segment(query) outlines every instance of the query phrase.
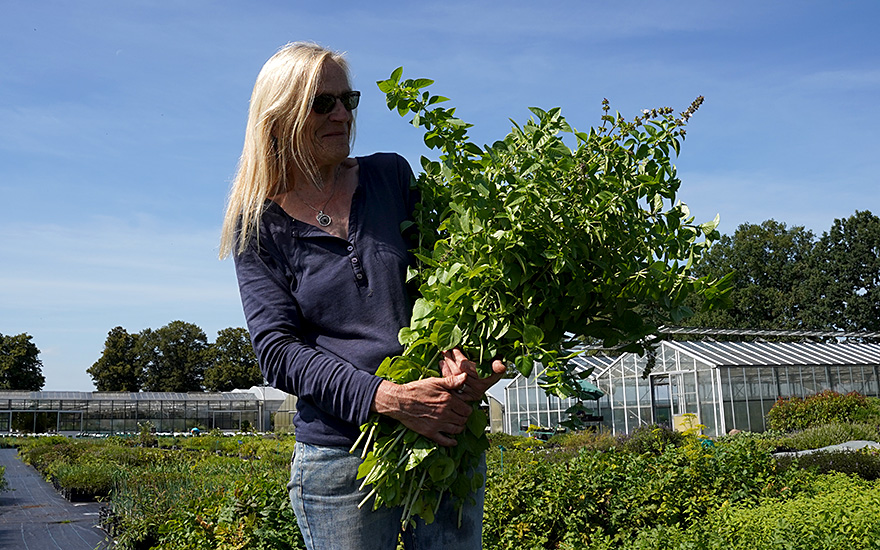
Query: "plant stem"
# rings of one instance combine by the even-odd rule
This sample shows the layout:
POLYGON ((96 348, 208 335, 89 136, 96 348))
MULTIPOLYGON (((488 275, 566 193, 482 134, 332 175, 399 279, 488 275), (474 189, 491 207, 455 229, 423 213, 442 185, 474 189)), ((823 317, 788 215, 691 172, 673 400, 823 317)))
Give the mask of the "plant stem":
POLYGON ((359 509, 363 507, 363 506, 372 496, 376 494, 377 490, 375 486, 358 505, 359 509))
POLYGON ((365 443, 363 451, 361 455, 361 459, 365 459, 371 446, 373 440, 373 436, 378 425, 378 418, 373 424, 369 432, 369 434, 365 443))

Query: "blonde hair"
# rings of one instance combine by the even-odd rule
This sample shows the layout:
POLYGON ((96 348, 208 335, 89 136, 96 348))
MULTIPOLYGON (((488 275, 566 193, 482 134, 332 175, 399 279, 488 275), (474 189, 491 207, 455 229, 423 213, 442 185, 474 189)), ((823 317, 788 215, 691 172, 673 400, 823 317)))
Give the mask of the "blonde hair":
POLYGON ((243 149, 227 201, 227 207, 221 235, 220 258, 228 257, 238 241, 237 254, 246 248, 249 239, 258 237, 260 219, 266 199, 291 189, 293 182, 288 181, 291 166, 295 166, 320 187, 322 182, 306 136, 303 130, 313 102, 323 66, 328 60, 334 62, 343 70, 350 82, 348 64, 341 53, 332 51, 313 43, 298 42, 285 45, 264 64, 257 78, 251 97, 243 149))

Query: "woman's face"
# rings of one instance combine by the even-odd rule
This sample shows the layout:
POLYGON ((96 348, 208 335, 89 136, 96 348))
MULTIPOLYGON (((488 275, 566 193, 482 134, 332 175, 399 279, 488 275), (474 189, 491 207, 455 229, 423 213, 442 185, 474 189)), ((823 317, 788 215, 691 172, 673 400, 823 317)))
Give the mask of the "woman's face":
MULTIPOLYGON (((345 109, 341 101, 337 100, 332 110, 326 114, 319 114, 312 110, 308 116, 305 129, 311 145, 314 159, 318 167, 335 165, 347 158, 350 152, 350 135, 353 118, 353 114, 345 109)), ((346 74, 338 64, 332 61, 326 61, 322 69, 322 73, 317 85, 316 96, 327 93, 338 96, 351 90, 346 74)))

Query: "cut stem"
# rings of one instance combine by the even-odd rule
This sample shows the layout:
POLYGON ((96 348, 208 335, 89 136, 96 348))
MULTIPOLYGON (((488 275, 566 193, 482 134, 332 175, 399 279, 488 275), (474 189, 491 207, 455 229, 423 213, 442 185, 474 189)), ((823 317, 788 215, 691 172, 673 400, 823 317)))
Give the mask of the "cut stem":
MULTIPOLYGON (((367 433, 367 430, 362 430, 361 433, 350 449, 348 453, 353 454, 367 433)), ((375 427, 375 423, 371 426, 375 427)), ((372 429, 369 431, 372 432, 372 429)), ((362 458, 364 458, 363 455, 362 458)), ((365 447, 367 446, 366 444, 365 447)))
POLYGON ((368 453, 372 443, 374 433, 377 428, 378 424, 378 419, 372 426, 367 437, 361 457, 363 459, 365 459, 368 453))
POLYGON ((374 487, 358 505, 359 509, 363 507, 363 506, 372 496, 376 494, 377 490, 375 487, 374 487))

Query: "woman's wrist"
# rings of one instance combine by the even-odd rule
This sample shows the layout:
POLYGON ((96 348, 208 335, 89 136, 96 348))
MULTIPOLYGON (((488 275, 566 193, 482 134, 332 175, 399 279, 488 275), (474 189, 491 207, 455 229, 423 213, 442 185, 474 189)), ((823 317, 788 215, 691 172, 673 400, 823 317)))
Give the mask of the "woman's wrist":
POLYGON ((399 390, 399 386, 387 380, 382 380, 375 393, 371 407, 371 411, 376 413, 388 415, 399 409, 394 405, 400 401, 396 396, 399 390))

